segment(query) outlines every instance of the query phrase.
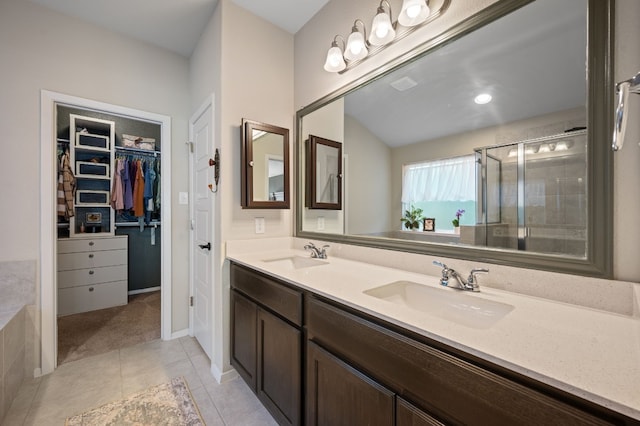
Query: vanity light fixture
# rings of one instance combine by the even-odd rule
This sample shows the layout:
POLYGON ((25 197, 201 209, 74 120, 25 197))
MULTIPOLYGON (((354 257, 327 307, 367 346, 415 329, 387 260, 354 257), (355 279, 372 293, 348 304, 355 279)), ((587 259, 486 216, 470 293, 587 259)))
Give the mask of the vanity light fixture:
POLYGON ((343 49, 344 47, 344 39, 340 35, 336 35, 333 40, 332 45, 327 54, 326 63, 325 61, 324 69, 329 72, 338 72, 342 71, 346 68, 346 64, 343 55, 343 51, 338 45, 337 40, 338 38, 342 39, 343 49))
POLYGON ((371 32, 368 40, 371 45, 378 46, 382 46, 389 43, 395 38, 396 34, 395 28, 392 22, 392 13, 390 3, 386 0, 382 0, 378 8, 377 13, 373 20, 372 25, 371 32), (389 11, 388 13, 385 11, 384 4, 386 4, 389 11))
POLYGON ((474 98, 474 102, 477 104, 482 105, 489 103, 492 99, 491 95, 487 93, 481 93, 474 98))
POLYGON ((404 0, 402 6, 398 21, 402 26, 409 27, 418 25, 424 22, 430 14, 430 9, 427 4, 427 0, 404 0))
POLYGON ((327 54, 324 68, 327 72, 342 73, 369 57, 374 55, 386 47, 400 40, 419 28, 441 16, 449 7, 452 0, 443 0, 438 9, 433 11, 428 7, 428 0, 403 0, 402 8, 397 20, 393 22, 390 0, 381 0, 371 26, 371 32, 367 39, 367 31, 364 21, 356 19, 346 43, 340 35, 336 35, 327 54), (342 39, 343 45, 341 50, 338 44, 338 38, 342 39))
POLYGON ((368 52, 366 44, 366 28, 363 21, 356 19, 352 28, 352 31, 347 40, 346 48, 344 53, 344 57, 346 60, 353 61, 361 60, 367 56, 368 52), (358 26, 359 22, 362 26, 362 32, 359 31, 358 26))

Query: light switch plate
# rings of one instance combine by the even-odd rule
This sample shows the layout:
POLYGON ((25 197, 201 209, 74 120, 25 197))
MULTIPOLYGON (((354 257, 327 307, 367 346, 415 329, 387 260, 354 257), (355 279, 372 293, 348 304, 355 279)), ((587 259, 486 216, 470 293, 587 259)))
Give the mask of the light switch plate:
POLYGON ((179 204, 182 205, 187 205, 189 197, 188 196, 188 192, 179 192, 179 204))
POLYGON ((317 230, 324 230, 325 228, 325 218, 323 217, 318 217, 317 220, 317 230))
POLYGON ((265 219, 262 217, 256 217, 255 220, 255 232, 256 234, 260 234, 265 233, 265 219))

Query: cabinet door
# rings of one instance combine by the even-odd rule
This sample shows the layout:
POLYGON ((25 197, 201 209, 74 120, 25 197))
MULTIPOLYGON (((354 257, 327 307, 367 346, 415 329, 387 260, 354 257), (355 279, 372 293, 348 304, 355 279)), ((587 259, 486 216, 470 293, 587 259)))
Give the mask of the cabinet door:
POLYGON ((258 308, 258 369, 257 392, 258 397, 281 425, 297 425, 301 423, 301 352, 302 338, 301 331, 297 329, 265 310, 258 308))
POLYGON ((256 344, 257 312, 257 305, 232 289, 231 296, 231 363, 252 390, 256 391, 256 361, 257 357, 256 344))
POLYGON ((403 399, 399 397, 396 397, 396 426, 444 426, 444 423, 442 423, 431 416, 403 399))
POLYGON ((394 394, 319 346, 309 341, 307 347, 306 425, 310 426, 317 425, 371 425, 394 425, 394 394))

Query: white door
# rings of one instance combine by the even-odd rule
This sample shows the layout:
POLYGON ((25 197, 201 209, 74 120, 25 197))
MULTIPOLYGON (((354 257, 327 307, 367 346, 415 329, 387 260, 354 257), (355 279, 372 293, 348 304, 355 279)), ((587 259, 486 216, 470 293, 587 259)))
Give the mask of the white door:
POLYGON ((215 195, 209 185, 214 183, 214 168, 210 163, 214 157, 212 105, 210 103, 192 118, 190 131, 192 144, 190 181, 192 202, 191 263, 190 267, 192 280, 192 326, 193 334, 211 360, 212 354, 212 305, 213 273, 213 250, 214 209, 215 195))

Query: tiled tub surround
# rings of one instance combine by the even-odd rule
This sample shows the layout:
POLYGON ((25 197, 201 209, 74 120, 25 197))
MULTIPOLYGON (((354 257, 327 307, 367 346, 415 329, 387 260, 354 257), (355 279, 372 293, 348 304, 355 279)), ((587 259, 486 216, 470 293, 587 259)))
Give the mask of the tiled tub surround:
POLYGON ((640 420, 640 322, 638 306, 640 295, 640 284, 587 278, 515 268, 338 244, 331 244, 327 266, 293 269, 263 261, 295 255, 309 257, 302 249, 307 240, 292 238, 271 239, 227 242, 226 256, 234 261, 275 276, 285 281, 441 342, 640 420), (439 288, 439 269, 430 263, 437 259, 464 273, 477 266, 489 267, 491 273, 480 276, 481 293, 465 293, 472 296, 514 305, 514 310, 488 329, 475 329, 366 295, 363 291, 399 280, 412 281, 439 288))
POLYGON ((25 377, 32 376, 34 371, 36 324, 35 292, 36 261, 15 261, 13 262, 0 262, 0 423, 9 409, 25 377))

